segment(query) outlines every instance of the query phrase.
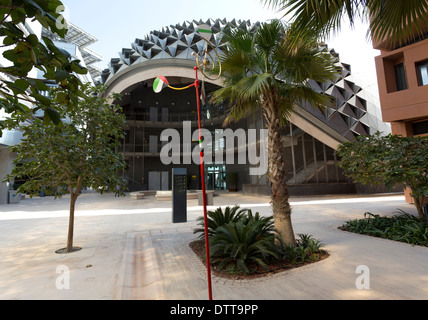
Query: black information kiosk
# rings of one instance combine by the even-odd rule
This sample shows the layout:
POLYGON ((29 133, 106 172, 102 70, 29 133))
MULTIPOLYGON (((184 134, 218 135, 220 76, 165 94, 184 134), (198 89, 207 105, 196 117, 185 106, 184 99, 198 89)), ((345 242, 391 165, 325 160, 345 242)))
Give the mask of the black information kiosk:
POLYGON ((172 208, 172 212, 173 218, 172 216, 173 223, 187 223, 187 169, 173 169, 172 173, 173 179, 172 199, 173 203, 172 208))

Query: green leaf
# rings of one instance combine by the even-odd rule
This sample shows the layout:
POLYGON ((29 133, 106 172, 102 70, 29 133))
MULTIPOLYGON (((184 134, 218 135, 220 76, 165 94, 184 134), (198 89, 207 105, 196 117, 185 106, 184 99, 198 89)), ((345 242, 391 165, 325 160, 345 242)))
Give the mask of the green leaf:
POLYGON ((70 75, 67 71, 62 70, 58 70, 54 73, 54 77, 55 81, 60 82, 61 82, 67 79, 70 75))
POLYGON ((15 86, 18 88, 23 91, 27 90, 30 85, 28 81, 21 79, 17 79, 15 82, 15 86))
POLYGON ((30 34, 27 38, 27 42, 32 46, 36 46, 39 42, 38 37, 34 34, 30 34))
POLYGON ((88 73, 88 69, 86 68, 85 68, 78 63, 78 61, 72 61, 71 66, 72 71, 78 74, 84 75, 88 73))
POLYGON ((18 39, 22 38, 24 34, 22 30, 17 27, 14 23, 5 21, 4 23, 3 21, 3 26, 5 27, 5 31, 4 29, 5 34, 13 35, 17 37, 18 39))
POLYGON ((56 125, 60 124, 61 122, 61 118, 59 112, 57 110, 50 108, 46 108, 45 111, 50 120, 56 125))
POLYGON ((45 106, 49 106, 53 103, 52 102, 49 98, 38 93, 34 93, 30 95, 36 99, 39 103, 45 106))
POLYGON ((16 43, 18 40, 16 38, 9 36, 8 36, 4 38, 3 45, 8 46, 9 46, 16 43))
POLYGON ((49 86, 46 85, 45 82, 44 82, 40 80, 36 80, 35 83, 35 85, 39 91, 48 91, 50 90, 49 86))

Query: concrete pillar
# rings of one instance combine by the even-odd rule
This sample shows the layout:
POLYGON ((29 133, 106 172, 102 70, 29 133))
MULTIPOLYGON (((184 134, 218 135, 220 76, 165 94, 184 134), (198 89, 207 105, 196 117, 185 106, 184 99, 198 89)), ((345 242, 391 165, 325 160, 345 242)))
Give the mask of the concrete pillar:
POLYGON ((400 135, 404 137, 414 136, 413 135, 413 130, 412 125, 411 123, 399 122, 395 122, 391 123, 392 134, 396 135, 400 135))
POLYGON ((3 183, 2 181, 7 175, 11 173, 12 168, 11 161, 11 155, 8 147, 0 147, 0 205, 3 205, 8 203, 8 198, 9 184, 7 183, 3 183))

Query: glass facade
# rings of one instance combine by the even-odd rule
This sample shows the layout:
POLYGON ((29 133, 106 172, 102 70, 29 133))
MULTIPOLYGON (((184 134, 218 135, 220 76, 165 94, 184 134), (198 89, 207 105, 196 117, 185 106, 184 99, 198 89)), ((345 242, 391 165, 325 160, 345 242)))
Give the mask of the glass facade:
MULTIPOLYGON (((282 129, 283 147, 284 157, 286 165, 286 169, 288 173, 286 183, 290 185, 319 184, 338 183, 349 182, 338 165, 338 160, 335 150, 323 143, 293 124, 289 123, 282 129)), ((259 176, 251 176, 250 183, 252 185, 269 186, 267 174, 259 176)))
MULTIPOLYGON (((160 67, 159 75, 166 76, 172 86, 179 88, 193 83, 195 56, 205 48, 205 42, 198 33, 197 26, 204 23, 212 27, 214 51, 220 52, 227 49, 227 43, 222 41, 221 32, 228 28, 238 28, 255 31, 261 23, 253 24, 249 21, 210 20, 206 21, 193 21, 170 26, 159 31, 153 31, 143 39, 136 39, 129 49, 123 49, 118 58, 112 58, 108 69, 103 70, 102 81, 114 92, 120 92, 123 97, 119 102, 123 108, 127 118, 126 135, 122 145, 124 157, 128 165, 125 173, 131 190, 144 190, 156 188, 166 189, 170 188, 170 175, 173 168, 178 167, 187 169, 189 185, 188 189, 201 189, 200 167, 196 164, 165 165, 160 158, 161 153, 170 142, 161 141, 160 137, 163 131, 168 129, 177 130, 178 136, 183 128, 183 123, 191 123, 191 132, 197 131, 197 112, 194 89, 180 91, 164 90, 159 94, 153 93, 153 71, 160 67)), ((286 183, 300 186, 332 184, 348 182, 339 168, 335 148, 341 143, 353 140, 357 136, 371 134, 379 131, 387 134, 392 129, 381 121, 380 109, 373 98, 352 75, 350 66, 339 61, 339 55, 325 44, 321 44, 320 50, 325 51, 338 58, 337 65, 342 71, 339 77, 333 81, 322 83, 310 81, 310 86, 317 92, 329 95, 335 99, 335 103, 324 110, 319 110, 306 103, 296 113, 297 120, 282 128, 283 145, 279 147, 284 150, 288 174, 286 183)), ((230 158, 225 161, 214 160, 206 161, 206 181, 209 189, 222 190, 226 188, 226 176, 230 173, 237 173, 238 177, 237 186, 239 191, 248 186, 269 188, 268 172, 257 176, 249 174, 256 166, 242 164, 240 148, 254 146, 241 142, 237 139, 232 152, 227 152, 230 158)), ((201 111, 203 128, 207 130, 214 136, 217 131, 226 129, 223 124, 228 112, 228 106, 212 106, 208 104, 203 106, 201 111)), ((261 113, 251 115, 228 128, 235 132, 239 129, 248 135, 250 129, 254 129, 258 132, 266 127, 261 113)), ((197 148, 199 138, 197 134, 188 142, 180 144, 180 158, 184 159, 189 152, 197 148)), ((212 141, 216 142, 208 147, 214 152, 225 147, 225 141, 212 141)), ((209 100, 209 94, 221 86, 221 82, 216 86, 206 81, 206 92, 209 100)))

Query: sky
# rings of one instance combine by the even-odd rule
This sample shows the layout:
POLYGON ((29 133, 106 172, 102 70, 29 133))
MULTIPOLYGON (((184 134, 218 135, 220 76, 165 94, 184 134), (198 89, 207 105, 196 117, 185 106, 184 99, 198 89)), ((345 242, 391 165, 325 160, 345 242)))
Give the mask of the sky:
MULTIPOLYGON (((283 14, 265 6, 262 0, 220 0, 210 1, 176 0, 150 1, 144 0, 61 0, 66 8, 64 16, 69 21, 98 39, 98 41, 87 48, 103 56, 104 61, 96 65, 101 69, 105 69, 112 58, 117 58, 122 48, 130 48, 133 41, 137 38, 143 38, 151 31, 186 21, 225 18, 229 20, 236 19, 249 20, 254 23, 258 21, 262 22, 276 18, 282 18, 283 14)), ((361 24, 357 24, 354 29, 343 27, 339 34, 332 36, 326 41, 329 47, 334 49, 340 56, 341 61, 351 65, 353 75, 362 80, 361 86, 377 96, 377 83, 374 58, 379 55, 379 51, 373 49, 371 42, 366 37, 368 26, 361 24)))

